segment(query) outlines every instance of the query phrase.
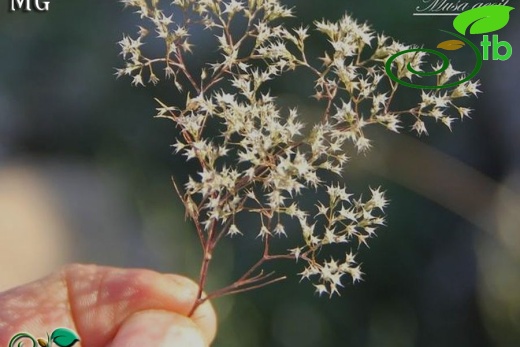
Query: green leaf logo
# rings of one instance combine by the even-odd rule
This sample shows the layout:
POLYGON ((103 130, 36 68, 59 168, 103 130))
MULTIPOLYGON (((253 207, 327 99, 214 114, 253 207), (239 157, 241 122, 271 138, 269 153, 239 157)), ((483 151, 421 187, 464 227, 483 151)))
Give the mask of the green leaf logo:
POLYGON ((476 8, 463 12, 456 17, 453 22, 453 25, 456 30, 463 35, 465 35, 468 28, 470 28, 470 34, 486 34, 503 28, 508 22, 510 18, 509 14, 514 8, 510 6, 498 5, 489 5, 476 8))
POLYGON ((75 332, 66 328, 58 328, 53 331, 50 338, 50 341, 54 342, 57 346, 62 347, 72 347, 75 343, 79 341, 79 337, 77 336, 75 332))

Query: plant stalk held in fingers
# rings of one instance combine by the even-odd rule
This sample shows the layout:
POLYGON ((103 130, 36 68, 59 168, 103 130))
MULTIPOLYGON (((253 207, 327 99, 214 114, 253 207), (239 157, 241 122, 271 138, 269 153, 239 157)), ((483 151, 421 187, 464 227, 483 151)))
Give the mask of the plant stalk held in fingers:
MULTIPOLYGON (((122 0, 124 5, 135 10, 142 22, 136 35, 125 35, 119 43, 126 65, 117 70, 117 76, 128 76, 134 86, 170 81, 182 102, 172 105, 158 99, 157 116, 172 120, 180 133, 172 147, 188 161, 195 162, 199 171, 184 182, 174 182, 175 188, 186 209, 186 215, 194 224, 203 252, 198 295, 192 311, 208 299, 258 288, 283 280, 286 276, 264 271, 264 265, 274 260, 293 259, 303 266, 299 276, 312 281, 318 294, 336 295, 346 282, 360 282, 363 274, 354 251, 368 242, 385 222, 384 210, 388 203, 382 188, 369 188, 363 197, 350 194, 341 177, 350 156, 366 152, 373 146, 365 129, 378 125, 396 133, 407 127, 404 122, 410 122, 410 129, 420 135, 427 134, 427 123, 441 123, 451 129, 454 119, 467 117, 471 110, 460 105, 460 99, 479 93, 478 82, 469 80, 451 89, 416 91, 418 103, 407 109, 395 109, 393 99, 401 86, 385 74, 385 63, 394 54, 412 48, 382 34, 376 34, 367 24, 358 22, 346 13, 339 21, 316 20, 313 28, 285 26, 284 19, 294 16, 294 11, 275 0, 173 0, 122 0), (259 260, 234 283, 204 295, 208 273, 216 247, 226 237, 247 237, 264 245, 259 260), (305 70, 314 76, 314 99, 321 112, 315 116, 316 123, 304 127, 298 108, 282 109, 266 85, 296 70, 305 70), (202 35, 215 44, 206 50, 220 54, 200 68, 189 63, 197 49, 191 42, 202 35), (311 33, 325 39, 330 47, 318 57, 310 57, 306 45, 311 33), (259 224, 256 230, 243 226, 237 217, 242 214, 255 216, 259 224), (275 251, 273 244, 285 236, 295 245, 285 252, 275 251), (146 54, 144 44, 157 41, 165 48, 154 56, 146 54), (313 208, 304 207, 299 199, 307 194, 318 196, 313 208), (326 254, 330 246, 344 248, 342 257, 326 254)), ((412 71, 422 71, 427 52, 416 51, 412 54, 401 54, 392 61, 392 71, 400 79, 412 79, 412 71)), ((461 72, 448 68, 437 77, 437 84, 465 78, 461 72)))

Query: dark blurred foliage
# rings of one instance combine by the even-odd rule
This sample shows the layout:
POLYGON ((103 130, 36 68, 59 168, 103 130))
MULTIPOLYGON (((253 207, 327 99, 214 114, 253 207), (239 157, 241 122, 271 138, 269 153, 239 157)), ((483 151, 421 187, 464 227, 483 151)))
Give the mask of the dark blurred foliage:
MULTIPOLYGON (((418 143, 406 134, 403 141, 394 136, 375 131, 375 149, 365 157, 355 158, 346 177, 351 190, 361 193, 369 186, 383 185, 392 201, 388 211, 388 226, 359 255, 367 274, 363 283, 345 286, 341 297, 319 299, 308 282, 298 283, 299 264, 278 263, 275 270, 291 274, 285 283, 216 301, 221 326, 215 346, 230 347, 241 346, 456 347, 511 347, 520 346, 520 252, 518 219, 519 167, 519 57, 518 14, 513 11, 510 25, 499 32, 500 39, 509 41, 514 47, 513 57, 507 62, 486 61, 479 75, 484 93, 472 101, 473 118, 456 124, 452 134, 440 124, 418 143)), ((156 95, 175 100, 164 86, 133 89, 127 79, 115 80, 114 68, 122 65, 116 43, 124 32, 133 32, 139 19, 114 0, 51 0, 49 13, 8 13, 5 5, 0 11, 0 169, 21 164, 42 174, 64 202, 63 214, 75 231, 76 247, 67 261, 85 261, 124 266, 141 266, 163 271, 174 271, 196 278, 201 257, 191 225, 183 222, 183 209, 171 185, 170 176, 184 177, 196 169, 173 156, 170 146, 177 132, 169 120, 153 120, 156 95), (93 183, 84 177, 86 172, 98 177, 93 183)), ((345 11, 402 42, 434 47, 446 37, 437 29, 451 29, 452 17, 412 17, 421 0, 375 1, 289 1, 285 2, 296 7, 298 16, 291 21, 310 25, 314 19, 338 19, 345 11)), ((260 248, 252 239, 237 239, 224 243, 211 270, 210 286, 220 287, 240 275, 256 258, 260 248)), ((295 74, 272 88, 286 103, 308 105, 313 81, 310 76, 295 74)), ((470 71, 474 65, 470 54, 464 52, 455 54, 456 68, 470 71)), ((313 38, 310 50, 319 53, 326 44, 313 38)))

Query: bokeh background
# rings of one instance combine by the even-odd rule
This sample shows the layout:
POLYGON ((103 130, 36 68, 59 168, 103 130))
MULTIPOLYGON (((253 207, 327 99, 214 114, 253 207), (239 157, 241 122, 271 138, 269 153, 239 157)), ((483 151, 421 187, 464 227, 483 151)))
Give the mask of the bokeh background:
MULTIPOLYGON (((520 345, 520 59, 520 18, 514 10, 509 25, 498 32, 500 38, 513 44, 513 57, 506 62, 486 61, 480 73, 483 93, 470 104, 476 110, 471 119, 455 125, 452 134, 444 126, 430 127, 430 136, 419 138, 375 132, 375 149, 366 157, 353 159, 346 176, 348 185, 356 192, 365 192, 368 186, 383 185, 392 201, 388 211, 388 225, 361 255, 366 275, 363 283, 346 286, 340 298, 317 298, 310 283, 298 283, 299 264, 281 263, 278 270, 292 274, 286 282, 260 290, 216 300, 220 324, 216 347, 308 347, 312 346, 381 347, 515 347, 520 345)), ((115 80, 114 68, 122 65, 116 44, 124 32, 134 31, 138 18, 114 0, 51 0, 49 13, 8 13, 5 0, 0 9, 0 291, 37 278, 71 261, 127 267, 144 267, 166 272, 175 272, 196 278, 201 255, 193 228, 184 221, 184 211, 173 190, 169 177, 186 175, 192 170, 172 155, 170 146, 176 133, 170 121, 154 119, 154 96, 167 94, 160 87, 132 88, 128 79, 115 80)), ((284 1, 297 7, 298 20, 308 25, 315 19, 337 19, 345 12, 402 41, 432 47, 446 38, 437 29, 450 29, 453 17, 415 17, 411 15, 423 0, 313 1, 284 1)), ((255 254, 249 240, 223 243, 211 271, 210 286, 217 288, 237 277, 255 254)), ((312 81, 295 75, 294 80, 275 86, 279 96, 312 111, 307 95, 312 81)), ((458 69, 472 70, 473 60, 464 51, 457 56, 458 69)))

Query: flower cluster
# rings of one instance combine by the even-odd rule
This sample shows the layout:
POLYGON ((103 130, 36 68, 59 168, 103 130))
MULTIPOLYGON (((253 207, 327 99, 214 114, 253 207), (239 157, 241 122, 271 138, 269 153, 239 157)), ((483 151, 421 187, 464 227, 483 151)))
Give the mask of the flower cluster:
MULTIPOLYGON (((144 23, 135 37, 125 36, 119 43, 126 66, 116 71, 118 76, 130 76, 134 85, 159 82, 157 71, 162 68, 161 79, 171 80, 185 100, 182 106, 170 106, 159 100, 158 116, 172 119, 181 132, 173 148, 189 161, 195 161, 201 169, 181 187, 176 188, 190 218, 195 224, 204 252, 199 283, 200 289, 198 304, 211 297, 252 289, 281 279, 261 271, 263 263, 275 259, 293 259, 307 263, 300 277, 315 280, 316 290, 321 294, 336 295, 346 276, 353 282, 360 281, 362 273, 352 249, 366 244, 384 222, 383 210, 388 203, 381 189, 370 189, 370 199, 354 198, 340 183, 331 181, 331 173, 340 178, 348 159, 347 151, 365 152, 373 146, 364 129, 377 123, 396 133, 405 127, 403 117, 412 117, 411 129, 419 134, 427 133, 425 119, 432 118, 451 128, 454 112, 461 118, 468 116, 471 109, 457 106, 457 100, 478 92, 478 82, 466 82, 451 90, 422 92, 420 103, 410 109, 396 110, 391 105, 399 85, 385 74, 384 64, 390 56, 409 47, 383 35, 376 35, 369 26, 346 15, 337 22, 317 21, 314 28, 330 42, 330 49, 320 57, 322 65, 317 68, 308 61, 305 45, 310 33, 309 27, 288 28, 281 24, 284 18, 293 16, 293 11, 274 0, 176 0, 165 5, 159 0, 121 0, 125 5, 136 9, 144 23), (228 287, 202 297, 207 271, 214 248, 223 237, 250 234, 264 243, 263 256, 248 272, 228 287), (323 109, 318 122, 307 128, 301 121, 298 109, 282 110, 264 85, 295 69, 306 69, 315 75, 314 96, 323 109), (185 62, 193 52, 192 36, 205 33, 208 29, 221 56, 198 70, 185 62), (164 43, 164 53, 155 57, 148 57, 141 51, 150 32, 164 43), (297 244, 285 254, 273 254, 270 245, 274 238, 287 236, 297 244), (318 191, 327 196, 327 201, 317 201, 314 210, 303 209, 298 196, 318 191), (240 226, 236 217, 242 213, 257 215, 259 223, 258 231, 240 226), (343 245, 346 250, 342 258, 324 257, 323 249, 332 245, 343 245), (295 231, 293 219, 299 227, 295 231)), ((400 56, 392 66, 399 78, 413 79, 408 66, 420 72, 425 64, 425 52, 400 56)), ((437 78, 439 85, 462 74, 449 68, 437 78)))

